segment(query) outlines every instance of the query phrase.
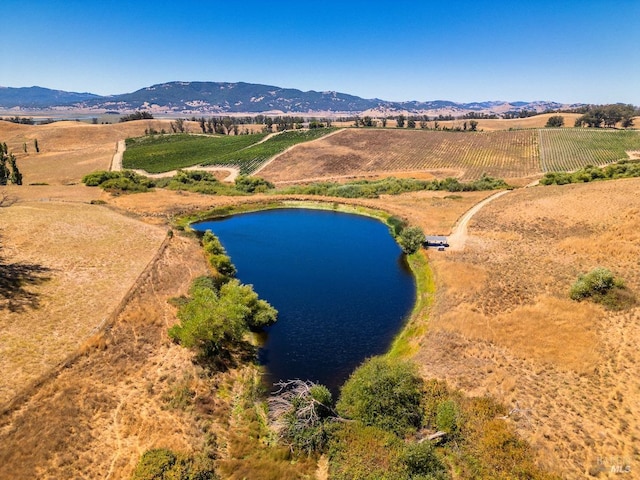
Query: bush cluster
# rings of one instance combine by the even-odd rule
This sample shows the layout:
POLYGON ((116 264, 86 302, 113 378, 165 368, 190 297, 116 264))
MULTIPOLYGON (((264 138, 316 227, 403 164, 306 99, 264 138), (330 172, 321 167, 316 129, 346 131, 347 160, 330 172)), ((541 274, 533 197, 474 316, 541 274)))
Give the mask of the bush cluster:
POLYGON ((602 168, 589 165, 582 168, 572 173, 564 172, 547 172, 539 182, 543 185, 563 185, 573 183, 585 183, 593 181, 618 179, 619 178, 627 178, 640 176, 640 161, 636 160, 622 160, 614 164, 602 168))
POLYGON ((209 459, 194 458, 181 454, 163 448, 147 450, 142 456, 138 463, 131 480, 213 480, 220 478, 215 473, 212 463, 209 459))
MULTIPOLYGON (((316 415, 317 421, 309 422, 312 402, 311 396, 291 397, 284 410, 294 427, 287 431, 292 434, 282 436, 289 446, 302 453, 328 453, 330 478, 341 480, 359 479, 363 480, 446 479, 452 478, 451 471, 456 472, 455 478, 497 479, 526 478, 533 480, 556 478, 538 469, 529 445, 518 438, 512 423, 505 421, 506 408, 488 397, 465 397, 461 392, 449 389, 444 382, 436 380, 424 381, 413 363, 386 357, 372 357, 356 369, 342 388, 334 411, 330 408, 327 415, 316 415), (437 431, 445 433, 436 440, 430 441, 423 436, 437 431)), ((274 405, 283 406, 282 402, 269 400, 271 416, 274 405)), ((324 395, 323 402, 329 402, 330 396, 324 395)))
POLYGON ((210 230, 207 230, 202 237, 202 244, 209 263, 216 271, 220 275, 226 277, 232 277, 236 275, 236 270, 220 241, 210 230))
POLYGON ((307 185, 292 186, 281 190, 279 193, 290 194, 301 194, 330 196, 344 198, 378 198, 381 194, 394 195, 408 192, 426 190, 457 192, 501 189, 510 187, 504 180, 486 176, 475 181, 464 183, 454 178, 448 178, 441 180, 400 179, 393 177, 375 181, 361 180, 343 184, 332 182, 318 182, 307 185))
POLYGON ((239 192, 250 193, 266 192, 266 191, 274 188, 274 185, 270 182, 262 178, 242 175, 241 175, 236 178, 235 183, 235 187, 239 192))
POLYGON ((99 171, 86 175, 82 178, 82 182, 88 186, 98 186, 106 191, 117 193, 123 192, 134 193, 146 192, 156 186, 155 182, 151 179, 140 175, 130 170, 124 170, 122 171, 99 171))
POLYGON ((580 275, 576 281, 572 286, 569 294, 571 299, 578 301, 588 299, 612 309, 620 309, 631 305, 635 303, 634 296, 626 288, 622 279, 616 278, 611 271, 603 267, 597 267, 586 274, 580 275))
POLYGON ((174 177, 154 179, 137 174, 129 170, 121 171, 97 171, 83 177, 82 182, 89 186, 98 186, 113 193, 125 192, 132 193, 145 192, 154 187, 172 190, 187 191, 198 193, 216 195, 246 195, 266 191, 273 188, 273 184, 261 178, 242 176, 238 177, 234 185, 221 182, 216 179, 214 175, 206 171, 194 170, 178 170, 174 177))

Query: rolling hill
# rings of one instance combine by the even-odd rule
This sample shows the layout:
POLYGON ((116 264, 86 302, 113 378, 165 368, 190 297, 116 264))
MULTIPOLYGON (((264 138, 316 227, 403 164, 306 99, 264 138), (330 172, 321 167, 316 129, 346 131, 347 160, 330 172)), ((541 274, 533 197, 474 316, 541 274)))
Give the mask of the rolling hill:
POLYGON ((442 114, 462 115, 468 112, 489 113, 499 113, 528 110, 542 111, 576 106, 544 101, 528 102, 505 102, 499 101, 464 103, 440 100, 392 102, 379 99, 367 99, 333 91, 316 92, 241 82, 169 82, 146 87, 131 93, 107 96, 101 96, 89 93, 66 92, 38 87, 20 88, 0 87, 0 109, 20 111, 44 110, 79 111, 100 113, 111 111, 126 113, 138 110, 147 110, 157 114, 212 115, 239 113, 255 114, 264 112, 289 114, 340 113, 354 114, 367 113, 382 114, 396 112, 433 115, 442 114))

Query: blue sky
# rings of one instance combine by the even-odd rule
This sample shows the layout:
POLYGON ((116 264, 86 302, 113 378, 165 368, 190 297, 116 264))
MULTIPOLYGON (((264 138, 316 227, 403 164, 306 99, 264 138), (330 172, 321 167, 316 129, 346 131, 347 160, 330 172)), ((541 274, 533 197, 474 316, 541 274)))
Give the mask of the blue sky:
POLYGON ((62 90, 108 94, 126 93, 154 84, 172 81, 241 81, 308 90, 333 90, 363 97, 389 100, 516 101, 550 100, 567 103, 640 103, 640 0, 531 0, 315 1, 283 2, 243 0, 103 1, 3 0, 0 12, 2 39, 0 43, 0 85, 13 87, 38 86, 62 90))

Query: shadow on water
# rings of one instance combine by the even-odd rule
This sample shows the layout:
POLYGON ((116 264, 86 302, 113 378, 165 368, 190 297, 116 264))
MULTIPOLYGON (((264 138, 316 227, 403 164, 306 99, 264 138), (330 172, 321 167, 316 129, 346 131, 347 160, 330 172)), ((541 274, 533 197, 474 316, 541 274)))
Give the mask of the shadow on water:
POLYGON ((39 307, 39 295, 29 290, 28 287, 41 284, 51 279, 47 274, 52 270, 42 265, 27 263, 11 263, 7 262, 2 258, 0 249, 0 310, 8 310, 12 312, 20 312, 28 308, 35 309, 39 307))

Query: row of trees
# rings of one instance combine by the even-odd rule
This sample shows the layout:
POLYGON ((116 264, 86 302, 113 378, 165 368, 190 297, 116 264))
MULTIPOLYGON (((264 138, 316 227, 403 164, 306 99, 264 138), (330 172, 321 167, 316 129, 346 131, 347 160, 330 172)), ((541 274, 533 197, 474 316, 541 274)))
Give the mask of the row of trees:
MULTIPOLYGON (((121 117, 119 121, 121 123, 130 121, 148 119, 154 119, 153 115, 149 112, 145 111, 138 111, 131 114, 127 115, 121 117)), ((95 118, 93 123, 97 125, 97 118, 95 118)))
POLYGON ((6 143, 2 143, 0 146, 0 185, 6 185, 10 183, 17 185, 22 185, 22 175, 18 168, 15 155, 13 153, 9 153, 8 148, 6 143))
POLYGON ((31 118, 15 116, 13 117, 0 118, 0 120, 2 120, 14 123, 19 124, 33 125, 36 122, 31 118))
POLYGON ((450 121, 455 119, 450 115, 439 115, 430 119, 428 115, 414 116, 406 116, 402 114, 395 117, 384 117, 379 120, 369 116, 360 117, 356 116, 353 120, 353 127, 376 127, 381 126, 385 129, 389 120, 396 120, 396 128, 402 128, 415 129, 419 125, 420 129, 435 130, 475 131, 477 131, 478 122, 475 120, 465 121, 462 127, 442 127, 439 122, 442 121, 450 121), (427 123, 433 121, 432 127, 427 123))
POLYGON ((267 132, 291 130, 304 128, 305 124, 310 128, 322 128, 331 126, 331 120, 311 118, 308 122, 303 117, 297 116, 280 116, 272 117, 261 115, 254 117, 229 117, 231 116, 220 117, 200 118, 192 117, 191 121, 197 121, 203 133, 211 134, 238 135, 242 133, 250 133, 247 128, 241 129, 242 125, 252 124, 263 125, 263 131, 267 132))
POLYGON ((582 127, 584 126, 598 128, 604 127, 609 128, 615 128, 618 123, 623 128, 629 128, 633 126, 633 117, 640 115, 640 111, 632 105, 618 104, 609 104, 611 105, 594 106, 588 107, 581 117, 575 120, 575 127, 582 127))

